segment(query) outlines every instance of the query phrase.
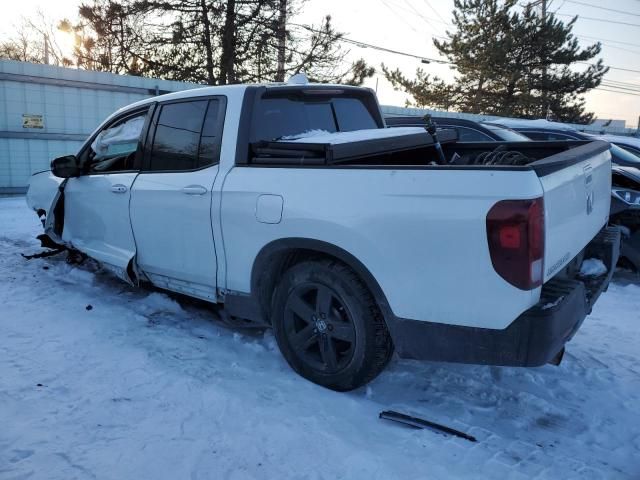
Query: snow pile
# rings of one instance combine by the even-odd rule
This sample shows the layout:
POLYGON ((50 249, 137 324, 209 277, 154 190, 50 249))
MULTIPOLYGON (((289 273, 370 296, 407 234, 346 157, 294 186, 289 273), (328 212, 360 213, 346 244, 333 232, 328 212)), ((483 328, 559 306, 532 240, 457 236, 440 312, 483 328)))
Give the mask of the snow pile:
POLYGON ((596 258, 592 258, 583 260, 580 270, 580 275, 584 277, 596 277, 604 275, 608 272, 607 268, 601 260, 596 258))
POLYGON ((311 137, 315 136, 320 135, 330 134, 331 132, 325 130, 319 129, 312 129, 298 134, 282 136, 279 140, 282 141, 288 141, 311 137))
POLYGON ((547 310, 555 307, 561 303, 564 299, 565 298, 564 296, 560 296, 558 299, 553 302, 550 302, 542 306, 542 310, 547 310))
POLYGON ((151 313, 164 312, 179 314, 183 313, 183 310, 179 304, 165 295, 157 292, 153 292, 139 302, 139 304, 142 308, 144 310, 151 313))
POLYGON ((399 127, 397 128, 386 128, 368 129, 345 132, 328 132, 321 130, 313 130, 296 135, 284 137, 280 140, 289 142, 306 143, 339 144, 367 140, 398 137, 409 135, 424 134, 426 138, 430 139, 430 137, 422 127, 399 127))
POLYGON ((135 289, 87 263, 78 267, 67 265, 62 256, 26 261, 19 255, 41 250, 34 238, 42 229, 37 217, 25 207, 23 198, 0 199, 0 451, 0 479, 218 479, 424 479, 637 479, 640 472, 640 328, 638 276, 621 277, 603 294, 568 348, 562 366, 522 369, 393 360, 386 371, 367 387, 345 394, 332 392, 307 382, 292 371, 279 354, 272 333, 232 330, 217 322, 215 312, 195 302, 176 301, 164 293, 135 289), (425 430, 412 430, 377 418, 380 411, 392 409, 468 432, 479 440, 477 444, 425 430))

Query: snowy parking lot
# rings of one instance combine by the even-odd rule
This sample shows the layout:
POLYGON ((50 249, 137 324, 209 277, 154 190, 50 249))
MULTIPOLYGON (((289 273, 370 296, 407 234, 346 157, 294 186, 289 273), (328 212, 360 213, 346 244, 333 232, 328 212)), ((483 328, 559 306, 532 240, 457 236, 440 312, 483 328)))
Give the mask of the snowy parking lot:
POLYGON ((279 353, 271 333, 233 330, 221 325, 211 309, 152 290, 131 288, 89 262, 77 267, 66 263, 63 255, 26 261, 20 254, 41 251, 35 236, 42 231, 40 223, 21 197, 0 198, 0 479, 246 479, 283 478, 316 479, 387 479, 504 478, 595 479, 640 478, 640 277, 621 271, 569 346, 562 365, 530 369, 502 368, 406 361, 394 358, 385 372, 367 387, 350 393, 336 393, 309 383, 292 372, 279 353), (378 418, 379 411, 392 409, 458 428, 477 437, 477 443, 425 430, 414 430, 378 418))

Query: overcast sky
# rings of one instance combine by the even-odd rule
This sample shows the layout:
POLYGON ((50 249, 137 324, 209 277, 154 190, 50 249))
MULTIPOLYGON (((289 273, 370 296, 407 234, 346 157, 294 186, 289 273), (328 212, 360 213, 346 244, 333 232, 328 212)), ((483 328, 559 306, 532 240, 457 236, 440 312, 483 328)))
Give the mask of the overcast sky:
MULTIPOLYGON (((432 36, 444 36, 450 22, 453 0, 308 0, 298 22, 319 24, 324 14, 331 14, 336 28, 352 39, 430 58, 440 58, 432 42, 432 36)), ((608 66, 640 71, 640 0, 620 0, 605 2, 598 0, 549 0, 549 11, 556 12, 565 22, 572 15, 580 14, 574 30, 583 45, 594 42, 595 38, 603 40, 602 58, 608 66), (629 12, 625 14, 588 7, 585 3, 629 12), (624 22, 638 26, 617 24, 612 22, 624 22), (589 20, 588 17, 607 21, 589 20)), ((410 77, 417 67, 421 66, 419 60, 373 50, 344 45, 349 48, 351 59, 362 57, 377 68, 378 74, 366 84, 375 89, 377 81, 380 103, 392 105, 404 105, 405 95, 394 91, 384 79, 379 67, 382 62, 392 68, 399 68, 410 77)), ((72 19, 76 17, 79 0, 4 0, 0 20, 0 35, 7 36, 22 16, 31 16, 39 9, 54 19, 65 17, 72 19)), ((640 96, 615 93, 599 90, 588 93, 588 108, 600 118, 626 119, 628 126, 636 127, 640 113, 640 96)), ((606 76, 606 80, 628 82, 640 86, 640 73, 612 69, 606 76)), ((429 72, 448 79, 453 75, 448 66, 444 65, 421 65, 429 72)))

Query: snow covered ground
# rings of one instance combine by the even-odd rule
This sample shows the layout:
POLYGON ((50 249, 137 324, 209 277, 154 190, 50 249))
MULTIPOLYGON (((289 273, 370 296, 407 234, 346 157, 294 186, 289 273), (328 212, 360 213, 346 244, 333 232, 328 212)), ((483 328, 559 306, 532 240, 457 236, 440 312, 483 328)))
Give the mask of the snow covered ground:
POLYGON ((34 238, 40 231, 39 220, 25 207, 24 198, 0 198, 0 479, 248 479, 281 478, 318 479, 441 479, 457 477, 503 479, 593 479, 640 478, 640 279, 630 274, 618 276, 570 345, 562 365, 533 369, 497 368, 393 360, 386 371, 368 387, 348 394, 335 393, 313 385, 294 374, 281 357, 271 334, 233 331, 216 322, 213 311, 190 302, 178 303, 164 293, 133 289, 88 264, 76 268, 66 264, 62 256, 26 261, 19 254, 40 251, 34 238), (480 439, 476 444, 424 430, 413 430, 377 418, 379 411, 391 408, 465 430, 480 439))

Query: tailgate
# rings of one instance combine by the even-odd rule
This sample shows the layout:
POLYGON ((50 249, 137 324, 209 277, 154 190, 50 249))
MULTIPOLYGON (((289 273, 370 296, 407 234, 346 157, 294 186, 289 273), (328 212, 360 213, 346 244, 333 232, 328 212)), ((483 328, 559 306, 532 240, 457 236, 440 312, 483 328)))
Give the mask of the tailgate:
POLYGON ((545 252, 544 283, 548 280, 584 249, 608 221, 611 197, 611 158, 608 142, 596 141, 566 151, 531 164, 539 177, 544 191, 545 223, 545 252))

